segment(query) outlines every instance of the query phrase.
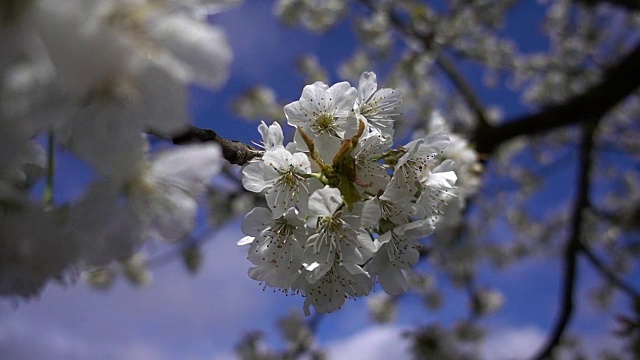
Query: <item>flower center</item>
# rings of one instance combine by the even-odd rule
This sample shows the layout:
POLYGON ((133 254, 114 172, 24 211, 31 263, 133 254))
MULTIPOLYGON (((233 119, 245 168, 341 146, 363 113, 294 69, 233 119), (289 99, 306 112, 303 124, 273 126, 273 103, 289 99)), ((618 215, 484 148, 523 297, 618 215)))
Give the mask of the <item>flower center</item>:
POLYGON ((320 219, 320 226, 326 229, 330 232, 336 232, 342 227, 343 223, 339 218, 335 218, 331 216, 325 216, 320 219))
POLYGON ((318 133, 322 133, 327 132, 332 129, 335 120, 334 116, 325 112, 321 112, 316 118, 316 129, 318 133))
POLYGON ((275 220, 275 225, 271 230, 277 235, 276 239, 277 244, 275 245, 279 248, 283 248, 282 247, 293 234, 293 227, 289 224, 287 222, 284 218, 280 218, 275 220))
POLYGON ((280 178, 279 176, 278 182, 283 184, 287 187, 292 188, 296 188, 299 182, 300 178, 300 177, 295 171, 294 167, 292 166, 291 165, 289 169, 285 171, 280 173, 280 178))

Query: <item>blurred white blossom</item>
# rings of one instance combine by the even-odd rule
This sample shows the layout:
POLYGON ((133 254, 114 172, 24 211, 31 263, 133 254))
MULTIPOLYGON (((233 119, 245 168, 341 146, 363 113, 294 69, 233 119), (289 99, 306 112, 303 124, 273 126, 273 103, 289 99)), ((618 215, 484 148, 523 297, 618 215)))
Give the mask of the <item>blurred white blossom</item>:
MULTIPOLYGON (((132 257, 149 238, 175 242, 187 236, 195 226, 199 197, 212 177, 220 171, 222 155, 218 145, 193 145, 151 154, 145 132, 174 135, 190 123, 188 89, 191 82, 218 88, 226 80, 232 55, 223 31, 207 22, 205 15, 236 5, 238 1, 216 0, 207 1, 97 0, 34 0, 6 5, 15 10, 1 15, 0 38, 0 215, 0 291, 2 295, 27 297, 38 293, 50 279, 62 280, 74 271, 106 266, 115 261, 127 262, 130 274, 137 273, 132 257), (51 176, 57 176, 54 155, 61 149, 88 164, 94 173, 93 182, 64 204, 55 202, 51 176), (39 180, 46 182, 45 201, 40 203, 28 196, 32 185, 39 180), (45 151, 36 139, 47 138, 51 145, 45 151)), ((98 283, 107 284, 106 276, 87 276, 98 283)), ((144 276, 131 277, 143 281, 144 276)))

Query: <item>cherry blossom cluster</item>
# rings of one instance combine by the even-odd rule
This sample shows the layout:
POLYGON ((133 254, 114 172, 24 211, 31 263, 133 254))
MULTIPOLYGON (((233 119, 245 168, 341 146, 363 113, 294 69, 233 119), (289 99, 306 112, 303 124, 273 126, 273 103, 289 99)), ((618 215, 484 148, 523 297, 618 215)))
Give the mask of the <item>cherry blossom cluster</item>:
POLYGON ((220 86, 227 78, 232 53, 222 30, 207 23, 205 14, 239 2, 234 0, 5 0, 0 15, 0 295, 28 297, 38 293, 49 280, 63 278, 72 269, 89 269, 130 258, 148 238, 176 242, 188 235, 194 227, 198 211, 197 198, 207 183, 220 169, 222 157, 217 144, 192 145, 151 153, 145 132, 172 135, 189 125, 188 88, 191 83, 212 87, 220 86), (71 198, 53 198, 53 179, 62 176, 70 180, 74 175, 55 168, 55 153, 60 152, 91 169, 93 176, 86 188, 71 198), (49 186, 44 199, 34 197, 34 184, 44 182, 49 186))
POLYGON ((441 208, 452 195, 457 178, 453 161, 439 158, 450 144, 447 133, 435 133, 412 141, 403 146, 393 147, 394 119, 400 116, 401 95, 393 89, 378 87, 375 73, 366 72, 361 75, 357 89, 344 81, 330 86, 320 82, 305 86, 300 99, 283 107, 288 124, 295 127, 294 141, 285 145, 283 132, 278 122, 268 126, 263 122, 258 128, 262 136, 264 155, 243 167, 243 186, 250 191, 265 194, 267 207, 254 208, 244 219, 241 230, 247 235, 239 241, 240 245, 250 244, 247 256, 254 266, 248 271, 250 277, 269 286, 305 296, 305 313, 309 314, 311 305, 319 313, 331 312, 342 306, 346 298, 364 296, 371 292, 375 280, 392 296, 408 290, 407 274, 419 259, 420 239, 433 232, 442 214, 441 208))

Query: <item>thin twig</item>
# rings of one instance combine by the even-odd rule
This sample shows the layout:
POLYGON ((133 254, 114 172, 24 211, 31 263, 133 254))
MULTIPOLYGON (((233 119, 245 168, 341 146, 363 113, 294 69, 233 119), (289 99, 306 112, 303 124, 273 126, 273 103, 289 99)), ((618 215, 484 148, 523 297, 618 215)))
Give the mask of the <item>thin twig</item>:
POLYGON ((438 54, 436 58, 436 62, 448 76, 458 90, 466 100, 474 113, 478 121, 478 126, 483 127, 488 127, 490 124, 485 114, 486 114, 484 107, 471 86, 466 80, 459 70, 457 69, 453 60, 446 53, 441 51, 438 54))
POLYGON ((605 278, 618 288, 623 291, 629 296, 636 300, 640 300, 640 293, 630 285, 625 282, 619 277, 610 269, 604 263, 596 254, 592 252, 592 251, 586 244, 582 244, 580 250, 586 257, 589 261, 605 278))
POLYGON ((582 147, 577 172, 578 182, 577 191, 571 226, 571 234, 566 245, 563 258, 564 268, 561 295, 561 305, 557 320, 550 333, 544 346, 533 359, 540 360, 549 358, 553 351, 558 346, 569 323, 573 314, 575 289, 577 273, 577 259, 581 243, 582 227, 584 216, 584 211, 589 205, 590 168, 591 169, 594 135, 598 121, 592 123, 588 123, 583 126, 582 147))
POLYGON ((228 140, 218 135, 215 131, 207 129, 202 129, 191 125, 187 130, 171 138, 174 144, 178 144, 198 142, 205 142, 212 141, 221 145, 223 152, 223 157, 228 161, 233 164, 243 165, 252 159, 261 156, 262 152, 237 140, 228 140))
POLYGON ((203 129, 190 125, 187 129, 177 135, 169 136, 152 132, 149 133, 164 139, 170 140, 175 144, 181 144, 205 142, 216 142, 222 147, 223 157, 232 164, 243 165, 250 161, 253 158, 262 156, 263 152, 253 147, 236 140, 229 140, 220 136, 213 130, 207 129, 203 129))

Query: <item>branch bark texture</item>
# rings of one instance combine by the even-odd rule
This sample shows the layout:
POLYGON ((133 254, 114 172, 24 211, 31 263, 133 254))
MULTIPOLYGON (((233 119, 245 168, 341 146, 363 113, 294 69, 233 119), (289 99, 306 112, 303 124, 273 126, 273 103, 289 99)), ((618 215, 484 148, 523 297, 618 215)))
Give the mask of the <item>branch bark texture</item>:
POLYGON ((191 126, 181 133, 172 137, 173 144, 183 144, 188 143, 213 141, 221 145, 223 153, 223 157, 232 164, 243 165, 254 158, 262 155, 261 151, 254 148, 239 141, 226 139, 218 135, 215 131, 207 129, 203 129, 193 126, 191 126))

